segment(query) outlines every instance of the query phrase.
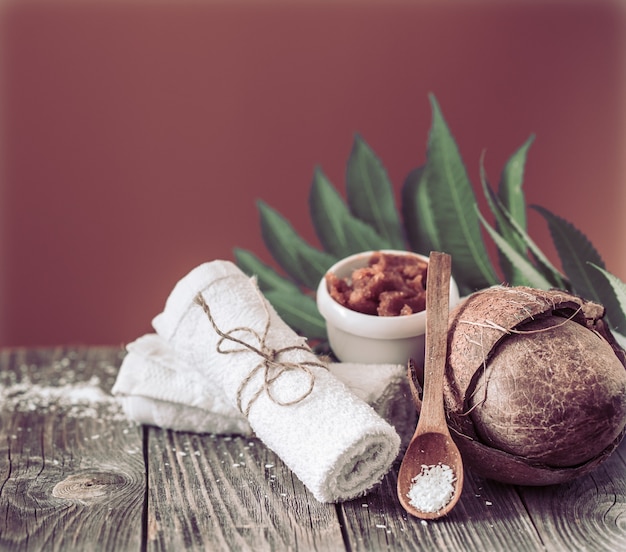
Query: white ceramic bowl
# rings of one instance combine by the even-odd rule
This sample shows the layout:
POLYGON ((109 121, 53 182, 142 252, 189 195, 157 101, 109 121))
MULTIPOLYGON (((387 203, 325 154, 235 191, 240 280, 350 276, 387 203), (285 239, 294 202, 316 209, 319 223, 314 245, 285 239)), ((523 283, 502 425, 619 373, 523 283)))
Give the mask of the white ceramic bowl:
MULTIPOLYGON (((424 356, 426 311, 403 316, 379 316, 360 313, 342 306, 331 297, 328 291, 326 281, 322 277, 317 290, 317 304, 320 312, 326 321, 329 342, 334 354, 340 361, 347 362, 371 364, 406 364, 409 358, 413 358, 418 368, 423 368, 424 356)), ((328 270, 340 278, 349 277, 355 269, 366 266, 373 251, 369 251, 349 256, 334 265, 328 270)), ((450 287, 450 309, 459 302, 459 292, 455 281, 451 278, 450 287)), ((428 257, 407 251, 381 250, 385 253, 415 256, 428 262, 428 257)))

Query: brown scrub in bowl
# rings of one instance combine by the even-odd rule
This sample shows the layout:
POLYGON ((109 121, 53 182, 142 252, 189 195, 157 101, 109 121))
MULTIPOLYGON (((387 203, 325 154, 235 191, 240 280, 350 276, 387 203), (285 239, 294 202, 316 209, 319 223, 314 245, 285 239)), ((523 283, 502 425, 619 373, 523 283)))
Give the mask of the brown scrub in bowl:
POLYGON ((370 258, 367 266, 354 270, 348 278, 340 278, 332 272, 327 273, 325 278, 330 296, 340 304, 352 310, 366 314, 382 316, 401 316, 419 312, 425 309, 425 291, 428 263, 414 256, 375 252, 370 258))

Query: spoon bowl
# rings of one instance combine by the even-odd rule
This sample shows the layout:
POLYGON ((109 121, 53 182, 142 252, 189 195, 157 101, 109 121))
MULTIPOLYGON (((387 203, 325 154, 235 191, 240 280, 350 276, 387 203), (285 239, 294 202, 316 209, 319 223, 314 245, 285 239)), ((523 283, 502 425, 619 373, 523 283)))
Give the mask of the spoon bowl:
MULTIPOLYGON (((463 465, 461 455, 449 432, 443 404, 443 382, 447 350, 447 323, 449 310, 448 289, 451 272, 451 256, 433 251, 430 256, 426 294, 426 350, 424 370, 424 390, 417 429, 407 448, 398 473, 397 492, 400 503, 409 514, 422 519, 436 519, 450 512, 461 496, 463 484, 463 465), (410 495, 424 493, 424 500, 415 501, 410 495), (427 503, 428 507, 417 505, 427 503)), ((414 401, 419 402, 418 384, 414 366, 409 362, 408 377, 414 401)))
POLYGON ((398 476, 398 494, 401 504, 407 512, 416 517, 429 520, 444 516, 452 510, 461 496, 463 484, 463 470, 461 457, 458 449, 450 437, 443 432, 429 432, 414 436, 405 454, 398 476), (419 508, 412 504, 410 497, 410 492, 416 476, 421 473, 422 466, 440 466, 450 468, 452 473, 452 491, 449 499, 442 502, 443 506, 433 511, 428 511, 419 508))

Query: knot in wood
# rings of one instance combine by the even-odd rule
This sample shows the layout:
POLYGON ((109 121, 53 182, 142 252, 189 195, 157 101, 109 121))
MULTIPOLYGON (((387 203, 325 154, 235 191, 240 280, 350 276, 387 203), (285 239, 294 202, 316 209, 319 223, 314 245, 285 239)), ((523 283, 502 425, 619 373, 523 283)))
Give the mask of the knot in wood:
POLYGON ((113 492, 126 485, 126 479, 120 474, 105 472, 86 472, 79 474, 71 475, 66 478, 55 485, 52 491, 53 497, 61 499, 76 500, 83 502, 89 502, 107 497, 113 492))

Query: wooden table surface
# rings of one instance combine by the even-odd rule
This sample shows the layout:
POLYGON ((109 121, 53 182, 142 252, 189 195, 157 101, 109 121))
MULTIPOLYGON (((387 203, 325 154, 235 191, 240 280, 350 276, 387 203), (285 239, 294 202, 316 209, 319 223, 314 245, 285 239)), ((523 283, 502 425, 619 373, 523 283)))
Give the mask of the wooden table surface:
POLYGON ((115 551, 252 550, 345 551, 418 550, 535 551, 626 550, 626 449, 624 445, 593 473, 571 483, 545 488, 521 488, 487 481, 467 473, 462 498, 449 517, 426 523, 407 515, 398 504, 395 493, 397 465, 369 496, 336 505, 318 503, 275 454, 254 438, 178 433, 129 423, 110 394, 124 351, 120 348, 92 348, 17 349, 0 351, 0 550, 106 550, 115 551))

